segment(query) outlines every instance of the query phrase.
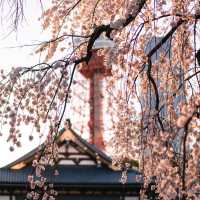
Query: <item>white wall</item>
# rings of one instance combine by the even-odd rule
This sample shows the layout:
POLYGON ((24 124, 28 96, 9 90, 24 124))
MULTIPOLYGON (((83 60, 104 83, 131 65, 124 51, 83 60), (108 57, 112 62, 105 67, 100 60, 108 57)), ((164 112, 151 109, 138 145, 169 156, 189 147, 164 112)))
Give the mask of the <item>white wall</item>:
POLYGON ((10 200, 10 198, 11 197, 7 196, 0 195, 0 200, 10 200))

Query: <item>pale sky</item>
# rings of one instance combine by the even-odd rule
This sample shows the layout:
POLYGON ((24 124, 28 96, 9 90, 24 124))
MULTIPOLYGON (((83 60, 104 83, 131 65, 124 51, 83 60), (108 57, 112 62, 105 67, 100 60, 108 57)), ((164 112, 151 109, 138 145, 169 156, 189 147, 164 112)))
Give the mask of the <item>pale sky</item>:
MULTIPOLYGON (((51 39, 51 36, 49 32, 43 31, 40 25, 42 23, 38 19, 42 13, 40 5, 37 1, 26 1, 27 3, 25 10, 26 11, 25 16, 26 18, 21 26, 19 26, 17 32, 13 32, 13 33, 6 37, 5 37, 9 32, 6 26, 0 24, 0 67, 9 71, 13 67, 26 66, 30 66, 39 63, 40 60, 39 55, 34 54, 35 46, 23 47, 18 47, 25 45, 35 44, 42 41, 46 41, 51 39), (18 48, 12 48, 16 46, 18 48)), ((21 127, 22 141, 22 147, 18 148, 16 146, 14 151, 10 153, 9 147, 12 145, 6 141, 8 137, 8 130, 4 126, 3 130, 0 130, 4 135, 0 138, 0 167, 2 167, 17 159, 30 151, 35 148, 44 141, 45 138, 40 139, 38 134, 34 134, 31 127, 21 127), (31 132, 35 138, 30 142, 28 138, 31 132)), ((67 115, 68 117, 69 115, 73 125, 76 120, 80 121, 80 117, 72 111, 68 110, 67 115)), ((54 56, 54 59, 62 57, 59 53, 54 56)), ((42 5, 47 7, 50 0, 45 0, 46 5, 42 5)), ((87 134, 83 136, 85 139, 88 138, 87 134)), ((43 129, 45 134, 45 126, 43 129)), ((78 77, 78 79, 82 77, 78 77)), ((74 127, 76 131, 76 127, 74 127)))
MULTIPOLYGON (((43 41, 51 38, 47 33, 43 33, 40 24, 39 18, 41 14, 41 9, 39 1, 26 1, 25 14, 26 19, 23 22, 22 26, 18 26, 18 31, 12 33, 5 38, 9 31, 8 27, 5 26, 5 24, 9 24, 9 22, 3 21, 0 25, 0 68, 8 70, 12 67, 16 66, 29 66, 35 64, 39 62, 39 56, 31 55, 34 51, 34 47, 12 48, 7 47, 21 46, 20 45, 37 43, 39 41, 43 41)), ((28 140, 27 128, 22 130, 22 135, 24 135, 22 139, 22 148, 15 148, 15 152, 10 152, 9 148, 10 144, 6 142, 7 136, 7 130, 0 130, 3 134, 3 137, 0 137, 0 167, 1 167, 15 160, 28 152, 37 146, 42 142, 36 134, 33 141, 31 142, 28 140)), ((46 0, 45 3, 49 2, 49 0, 46 0)), ((28 130, 30 133, 30 128, 28 130)))

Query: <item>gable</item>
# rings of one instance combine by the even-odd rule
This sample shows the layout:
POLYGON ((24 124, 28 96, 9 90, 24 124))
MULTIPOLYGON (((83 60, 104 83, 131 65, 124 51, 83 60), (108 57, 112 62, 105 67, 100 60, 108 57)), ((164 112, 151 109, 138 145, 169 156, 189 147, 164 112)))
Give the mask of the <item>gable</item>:
MULTIPOLYGON (((112 162, 110 158, 104 153, 96 147, 95 146, 90 144, 71 129, 63 129, 62 131, 61 129, 57 142, 59 149, 59 156, 58 154, 59 159, 57 164, 60 165, 82 165, 87 166, 93 165, 107 167, 113 169, 112 162)), ((5 167, 15 170, 19 170, 31 165, 36 155, 36 154, 40 154, 41 150, 39 150, 39 147, 32 151, 5 167)), ((44 143, 42 146, 44 147, 44 143)))
POLYGON ((64 165, 95 165, 97 164, 97 160, 92 157, 91 156, 87 151, 83 149, 75 143, 72 141, 65 141, 59 148, 59 159, 58 166, 59 164, 64 165))
POLYGON ((69 129, 65 131, 64 131, 59 140, 60 140, 59 145, 59 155, 60 160, 58 164, 71 165, 95 165, 100 166, 102 165, 107 167, 111 167, 112 163, 110 158, 105 154, 94 146, 90 144, 85 140, 78 135, 73 131, 73 130, 69 129))

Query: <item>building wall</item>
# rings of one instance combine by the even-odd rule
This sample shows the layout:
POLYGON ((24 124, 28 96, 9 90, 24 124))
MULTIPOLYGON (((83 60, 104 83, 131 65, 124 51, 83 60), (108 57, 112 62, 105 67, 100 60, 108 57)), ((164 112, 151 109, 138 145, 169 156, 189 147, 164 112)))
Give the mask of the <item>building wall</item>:
POLYGON ((0 196, 0 200, 10 200, 10 197, 9 196, 1 195, 0 196))

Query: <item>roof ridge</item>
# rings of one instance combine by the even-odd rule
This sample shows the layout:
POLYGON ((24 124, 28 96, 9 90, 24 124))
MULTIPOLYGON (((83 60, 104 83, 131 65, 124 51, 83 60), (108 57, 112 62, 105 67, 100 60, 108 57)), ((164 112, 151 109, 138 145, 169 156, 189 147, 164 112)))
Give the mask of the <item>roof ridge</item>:
MULTIPOLYGON (((88 149, 89 149, 88 153, 94 158, 95 158, 99 156, 100 158, 103 162, 105 164, 110 168, 110 167, 112 164, 112 159, 105 153, 97 147, 95 145, 91 144, 88 142, 78 134, 71 128, 71 124, 70 126, 67 126, 67 128, 62 128, 59 132, 56 139, 56 140, 58 144, 59 139, 65 132, 69 130, 74 136, 77 140, 78 142, 75 142, 78 144, 79 142, 84 146, 88 149)), ((11 167, 16 165, 28 159, 31 159, 36 153, 41 151, 41 149, 45 146, 45 142, 43 142, 43 143, 39 145, 35 148, 22 156, 19 158, 1 168, 11 168, 11 167)), ((66 139, 65 140, 66 142, 66 139)))

